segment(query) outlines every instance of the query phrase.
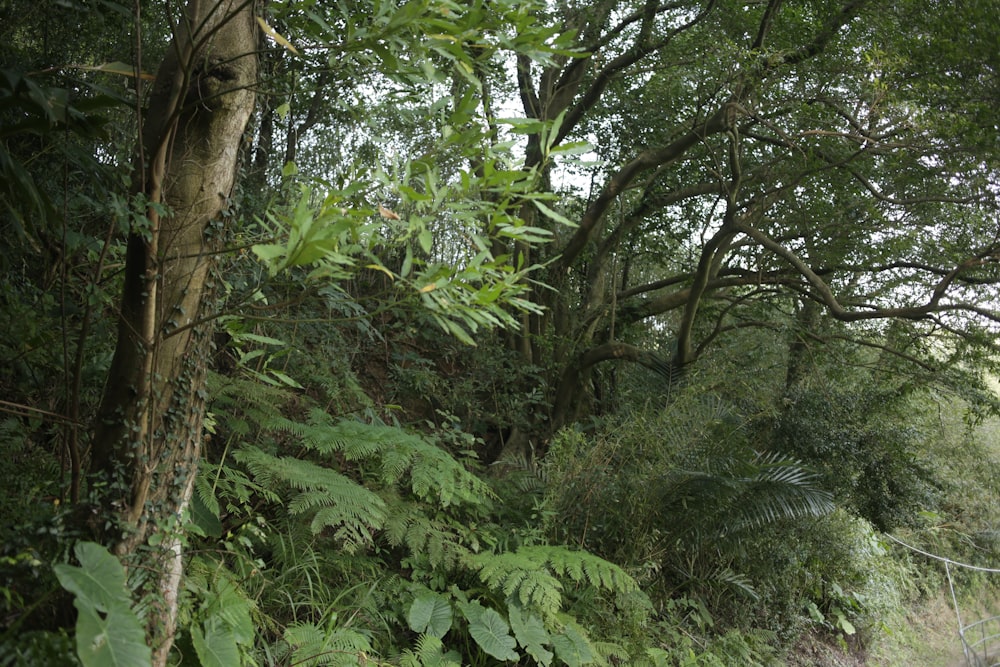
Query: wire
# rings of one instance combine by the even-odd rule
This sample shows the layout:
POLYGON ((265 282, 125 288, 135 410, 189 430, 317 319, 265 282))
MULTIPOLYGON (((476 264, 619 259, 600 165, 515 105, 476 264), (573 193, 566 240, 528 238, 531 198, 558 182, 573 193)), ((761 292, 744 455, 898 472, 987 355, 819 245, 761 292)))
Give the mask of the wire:
POLYGON ((930 553, 917 548, 910 545, 889 534, 885 534, 886 537, 908 549, 927 557, 969 569, 977 571, 992 573, 1000 573, 1000 569, 977 566, 964 563, 930 553))

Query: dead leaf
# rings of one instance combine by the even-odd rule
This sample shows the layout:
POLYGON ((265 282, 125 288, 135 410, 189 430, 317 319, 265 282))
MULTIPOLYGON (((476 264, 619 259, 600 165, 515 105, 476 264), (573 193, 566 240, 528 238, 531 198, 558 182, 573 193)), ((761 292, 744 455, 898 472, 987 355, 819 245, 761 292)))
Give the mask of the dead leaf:
MULTIPOLYGON (((136 74, 134 66, 126 63, 116 61, 110 62, 95 66, 80 65, 74 66, 78 69, 90 71, 96 71, 122 75, 130 77, 136 76, 136 74)), ((139 72, 138 77, 144 80, 155 80, 155 75, 150 73, 143 72, 139 72)))
POLYGON ((383 272, 391 279, 395 280, 395 277, 389 270, 384 267, 380 265, 374 264, 369 264, 364 268, 367 268, 383 272))
POLYGON ((380 215, 384 218, 392 220, 401 220, 400 216, 393 211, 387 208, 380 204, 378 207, 378 211, 380 215))
POLYGON ((276 31, 261 17, 257 17, 257 20, 263 31, 277 43, 298 56, 298 50, 284 37, 276 31))

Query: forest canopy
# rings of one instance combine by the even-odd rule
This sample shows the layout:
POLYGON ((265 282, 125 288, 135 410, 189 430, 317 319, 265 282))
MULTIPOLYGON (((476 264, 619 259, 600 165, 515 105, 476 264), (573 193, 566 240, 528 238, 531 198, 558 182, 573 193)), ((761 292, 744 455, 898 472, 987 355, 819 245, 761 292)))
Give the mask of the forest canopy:
POLYGON ((890 548, 887 533, 992 568, 1000 555, 996 372, 1000 301, 1000 26, 993 2, 748 1, 344 0, 35 3, 13 0, 0 7, 0 295, 0 446, 8 463, 0 566, 1 664, 200 664, 573 665, 776 664, 806 638, 866 651, 893 614, 940 585, 932 568, 890 548))

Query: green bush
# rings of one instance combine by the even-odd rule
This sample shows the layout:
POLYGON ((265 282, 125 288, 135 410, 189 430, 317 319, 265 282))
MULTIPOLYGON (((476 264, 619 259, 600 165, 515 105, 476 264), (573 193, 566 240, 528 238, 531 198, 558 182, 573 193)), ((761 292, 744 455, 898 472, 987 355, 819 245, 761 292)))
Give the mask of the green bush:
POLYGON ((884 532, 902 525, 914 525, 920 511, 936 504, 939 483, 925 455, 927 438, 923 424, 926 412, 915 399, 898 394, 891 389, 860 383, 849 389, 797 390, 786 399, 784 411, 774 423, 770 438, 770 446, 804 461, 822 471, 824 485, 836 493, 839 501, 884 532))
POLYGON ((680 596, 698 600, 718 623, 718 632, 728 627, 777 631, 803 624, 804 601, 796 588, 771 587, 771 579, 788 574, 767 565, 771 545, 779 545, 788 570, 793 570, 809 555, 805 545, 784 546, 783 540, 793 540, 800 526, 813 525, 834 508, 829 494, 816 485, 816 476, 797 462, 756 448, 745 418, 722 403, 687 390, 663 412, 636 414, 589 434, 567 429, 553 443, 544 466, 548 481, 548 525, 554 540, 580 545, 637 573, 657 609, 680 596))

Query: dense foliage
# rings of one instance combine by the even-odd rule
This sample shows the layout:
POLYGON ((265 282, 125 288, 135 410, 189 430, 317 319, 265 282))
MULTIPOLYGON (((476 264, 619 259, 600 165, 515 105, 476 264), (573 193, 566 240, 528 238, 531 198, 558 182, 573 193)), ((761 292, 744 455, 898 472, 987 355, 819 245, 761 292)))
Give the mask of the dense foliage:
MULTIPOLYGON (((943 586, 941 567, 885 539, 889 533, 926 550, 987 567, 1000 564, 1000 442, 995 333, 1000 322, 1000 23, 988 3, 838 0, 728 2, 370 0, 122 4, 116 0, 34 3, 14 0, 0 8, 0 365, 0 515, 0 665, 637 665, 769 665, 792 661, 799 641, 820 641, 863 656, 914 602, 943 586)), ((959 572, 960 586, 995 597, 996 577, 959 572)))

